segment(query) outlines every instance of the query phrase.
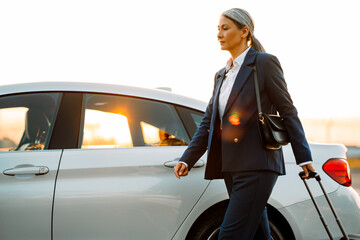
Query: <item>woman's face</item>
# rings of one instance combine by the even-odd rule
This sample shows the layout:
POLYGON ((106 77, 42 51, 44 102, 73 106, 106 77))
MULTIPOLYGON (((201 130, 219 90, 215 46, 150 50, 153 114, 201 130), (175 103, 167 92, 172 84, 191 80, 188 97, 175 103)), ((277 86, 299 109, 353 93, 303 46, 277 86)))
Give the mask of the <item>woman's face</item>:
POLYGON ((234 22, 228 18, 224 16, 220 16, 218 28, 218 34, 217 36, 221 46, 222 51, 223 50, 227 50, 231 52, 231 51, 240 47, 243 42, 247 43, 246 38, 247 34, 249 33, 247 27, 240 29, 236 26, 234 22))

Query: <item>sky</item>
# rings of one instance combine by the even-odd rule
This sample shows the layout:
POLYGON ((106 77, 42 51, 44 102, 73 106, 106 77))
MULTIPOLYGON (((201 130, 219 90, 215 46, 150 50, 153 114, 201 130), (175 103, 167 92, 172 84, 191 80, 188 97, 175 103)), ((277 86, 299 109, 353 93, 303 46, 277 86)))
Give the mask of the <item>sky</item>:
POLYGON ((202 100, 207 102, 211 96, 215 72, 224 67, 230 55, 227 51, 221 51, 216 35, 219 16, 225 10, 235 7, 244 8, 251 14, 255 22, 255 36, 261 41, 267 52, 277 56, 281 63, 290 93, 301 118, 337 118, 341 117, 360 118, 360 110, 358 103, 360 84, 358 57, 360 53, 360 33, 359 29, 360 17, 358 0, 277 1, 189 0, 176 1, 166 0, 118 1, 108 0, 64 0, 60 1, 42 0, 23 1, 15 0, 1 0, 0 5, 0 85, 17 83, 47 81, 67 81, 112 83, 150 88, 163 87, 171 87, 173 92, 202 100))

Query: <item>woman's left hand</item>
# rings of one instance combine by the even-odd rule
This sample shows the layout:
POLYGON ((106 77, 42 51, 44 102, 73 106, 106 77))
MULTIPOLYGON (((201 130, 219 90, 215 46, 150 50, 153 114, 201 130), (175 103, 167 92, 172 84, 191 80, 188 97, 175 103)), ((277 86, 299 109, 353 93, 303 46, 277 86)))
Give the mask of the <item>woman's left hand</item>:
POLYGON ((303 178, 308 179, 309 179, 309 171, 315 172, 315 170, 312 165, 312 163, 311 163, 301 166, 305 174, 305 176, 303 176, 303 178))
POLYGON ((178 162, 174 169, 174 173, 177 178, 180 179, 180 177, 182 177, 187 176, 189 171, 187 166, 184 164, 180 162, 178 162))

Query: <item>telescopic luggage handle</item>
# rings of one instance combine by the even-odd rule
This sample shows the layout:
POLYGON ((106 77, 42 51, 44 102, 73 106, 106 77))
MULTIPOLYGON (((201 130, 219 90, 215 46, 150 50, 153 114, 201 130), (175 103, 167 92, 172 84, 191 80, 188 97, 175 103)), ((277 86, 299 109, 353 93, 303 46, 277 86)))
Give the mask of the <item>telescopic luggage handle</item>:
MULTIPOLYGON (((315 178, 317 181, 321 181, 320 175, 315 171, 309 171, 309 176, 307 177, 311 178, 315 178)), ((299 171, 299 175, 302 180, 303 180, 303 176, 305 176, 305 172, 303 171, 301 171, 300 173, 299 171)))
MULTIPOLYGON (((342 239, 349 240, 348 236, 345 232, 340 220, 337 215, 333 206, 321 182, 321 179, 319 174, 315 171, 309 171, 309 178, 315 178, 318 182, 329 205, 335 218, 338 225, 343 235, 342 239)), ((302 177, 306 175, 303 171, 299 173, 300 178, 302 179, 316 209, 321 220, 330 239, 331 240, 333 240, 333 237, 330 232, 327 223, 326 223, 324 218, 314 197, 313 196, 309 187, 305 180, 307 180, 306 179, 302 177)))

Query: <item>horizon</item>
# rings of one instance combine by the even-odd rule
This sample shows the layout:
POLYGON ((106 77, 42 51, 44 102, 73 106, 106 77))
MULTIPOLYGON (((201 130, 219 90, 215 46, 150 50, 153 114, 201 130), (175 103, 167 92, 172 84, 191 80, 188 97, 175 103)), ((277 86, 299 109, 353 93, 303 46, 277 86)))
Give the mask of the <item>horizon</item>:
POLYGON ((288 88, 301 119, 316 118, 334 119, 343 118, 360 118, 360 109, 355 105, 357 101, 359 76, 356 56, 360 54, 360 48, 351 48, 352 43, 360 42, 360 35, 357 25, 360 21, 360 16, 357 12, 358 4, 356 0, 341 2, 329 0, 289 2, 285 0, 273 1, 257 0, 240 3, 234 0, 224 2, 200 0, 194 1, 169 2, 164 0, 125 2, 113 0, 105 1, 65 0, 61 2, 51 2, 44 0, 27 1, 26 0, 0 2, 0 30, 3 36, 0 40, 0 85, 39 81, 67 81, 112 83, 150 88, 169 87, 176 93, 205 101, 210 100, 215 72, 224 66, 229 57, 229 53, 221 51, 216 36, 219 15, 225 10, 234 7, 245 8, 255 20, 255 34, 267 51, 278 57, 283 69, 288 88))
POLYGON ((358 137, 360 134, 360 118, 305 118, 301 119, 305 132, 306 137, 308 141, 326 143, 339 143, 348 146, 360 147, 360 138, 358 137))

